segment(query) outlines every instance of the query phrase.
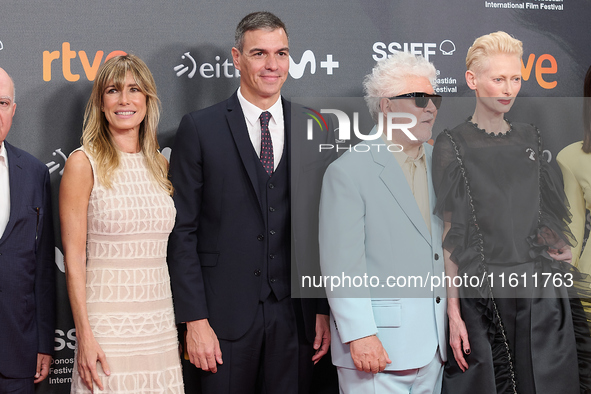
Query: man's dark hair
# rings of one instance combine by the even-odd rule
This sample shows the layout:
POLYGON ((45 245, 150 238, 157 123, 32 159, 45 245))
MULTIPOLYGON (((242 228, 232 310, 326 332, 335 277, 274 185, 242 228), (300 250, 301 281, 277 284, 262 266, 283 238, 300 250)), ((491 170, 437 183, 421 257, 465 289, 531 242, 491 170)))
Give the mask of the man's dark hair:
POLYGON ((247 31, 262 29, 267 30, 274 30, 279 28, 283 29, 288 37, 287 31, 284 23, 278 17, 271 13, 266 11, 262 11, 249 14, 242 19, 237 26, 235 33, 235 46, 242 54, 244 41, 244 36, 247 31))

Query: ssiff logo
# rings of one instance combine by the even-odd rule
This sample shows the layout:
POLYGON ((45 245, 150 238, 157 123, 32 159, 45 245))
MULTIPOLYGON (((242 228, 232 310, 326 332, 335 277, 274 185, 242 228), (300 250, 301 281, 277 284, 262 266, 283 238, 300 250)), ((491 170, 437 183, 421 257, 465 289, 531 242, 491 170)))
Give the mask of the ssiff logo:
MULTIPOLYGON (((188 78, 192 78, 197 74, 206 79, 215 78, 238 78, 240 74, 239 70, 235 69, 233 62, 230 58, 226 58, 222 63, 221 56, 215 56, 215 62, 204 62, 199 64, 188 50, 180 57, 183 62, 173 67, 177 77, 180 77, 186 74, 188 78)), ((297 79, 302 78, 307 68, 311 74, 315 74, 318 67, 325 70, 326 75, 334 75, 334 70, 340 68, 340 63, 334 59, 333 54, 327 54, 326 59, 318 63, 315 55, 312 50, 306 50, 302 55, 299 62, 296 62, 290 54, 290 66, 289 73, 292 78, 297 79)))
POLYGON ((456 49, 454 42, 450 40, 446 39, 440 43, 439 48, 440 52, 445 56, 452 56, 456 49))
MULTIPOLYGON (((383 42, 375 42, 372 48, 374 52, 372 56, 375 61, 383 60, 390 57, 395 53, 400 51, 409 52, 415 55, 422 55, 426 60, 430 60, 430 56, 433 56, 437 54, 436 49, 438 47, 437 43, 417 42, 405 43, 391 42, 387 44, 383 42)), ((443 56, 452 56, 456 49, 455 44, 450 39, 444 39, 439 45, 439 50, 443 56)))

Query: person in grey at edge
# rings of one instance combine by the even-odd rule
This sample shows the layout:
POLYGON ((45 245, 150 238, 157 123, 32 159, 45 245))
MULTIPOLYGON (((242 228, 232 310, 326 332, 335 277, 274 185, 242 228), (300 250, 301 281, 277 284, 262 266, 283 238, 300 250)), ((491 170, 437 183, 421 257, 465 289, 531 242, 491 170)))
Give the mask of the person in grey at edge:
MULTIPOLYGON (((434 91, 435 69, 426 59, 403 52, 399 52, 378 63, 364 81, 365 99, 377 125, 370 134, 371 141, 362 141, 356 148, 345 153, 328 167, 323 181, 320 208, 320 256, 322 275, 377 276, 384 286, 389 275, 400 277, 439 275, 444 271, 441 241, 442 221, 432 214, 435 200, 431 179, 431 160, 432 146, 428 144, 441 99, 434 91), (398 124, 409 124, 409 118, 416 117, 416 125, 407 130, 393 129, 389 139, 387 133, 387 113, 401 113, 391 121, 398 124)), ((397 293, 398 289, 385 286, 358 288, 342 288, 328 293, 331 310, 332 351, 333 363, 337 366, 341 393, 440 393, 443 367, 446 358, 446 310, 445 289, 409 289, 409 293, 397 293)))
POLYGON ((55 260, 50 182, 50 177, 47 167, 33 156, 9 144, 5 139, 11 127, 16 108, 14 83, 6 71, 0 67, 0 393, 34 394, 34 383, 42 382, 48 375, 54 351, 55 312, 55 260))

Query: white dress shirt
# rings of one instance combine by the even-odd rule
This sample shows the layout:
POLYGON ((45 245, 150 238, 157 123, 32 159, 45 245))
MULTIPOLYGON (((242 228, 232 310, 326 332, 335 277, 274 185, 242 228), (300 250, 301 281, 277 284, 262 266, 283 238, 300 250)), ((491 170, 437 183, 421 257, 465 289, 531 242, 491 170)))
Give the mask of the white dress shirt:
POLYGON ((9 182, 8 161, 7 154, 3 140, 0 144, 0 236, 1 238, 9 220, 10 212, 10 189, 9 182))
POLYGON ((281 159, 284 145, 284 122, 283 109, 281 99, 281 95, 278 99, 269 109, 263 110, 246 100, 241 93, 239 88, 237 94, 245 119, 251 142, 258 156, 260 157, 261 143, 261 135, 260 116, 263 112, 267 111, 271 113, 271 118, 269 122, 269 129, 273 146, 274 166, 275 171, 281 159))

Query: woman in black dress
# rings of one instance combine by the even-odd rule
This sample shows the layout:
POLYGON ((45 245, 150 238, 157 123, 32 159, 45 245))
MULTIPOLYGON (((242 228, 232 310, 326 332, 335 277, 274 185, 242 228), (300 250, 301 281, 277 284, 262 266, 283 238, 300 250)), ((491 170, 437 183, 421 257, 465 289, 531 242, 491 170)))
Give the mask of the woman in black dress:
POLYGON ((523 393, 574 394, 586 391, 590 379, 589 334, 576 289, 580 274, 570 264, 571 257, 567 227, 569 214, 564 202, 563 188, 543 156, 539 132, 534 126, 509 122, 504 116, 510 109, 521 86, 521 69, 522 43, 502 31, 477 38, 468 52, 466 79, 468 86, 475 91, 477 102, 473 116, 451 131, 446 130, 438 136, 433 156, 433 177, 438 199, 436 210, 445 221, 444 250, 447 275, 468 278, 469 284, 449 288, 448 309, 450 334, 449 355, 444 376, 444 393, 523 393))

